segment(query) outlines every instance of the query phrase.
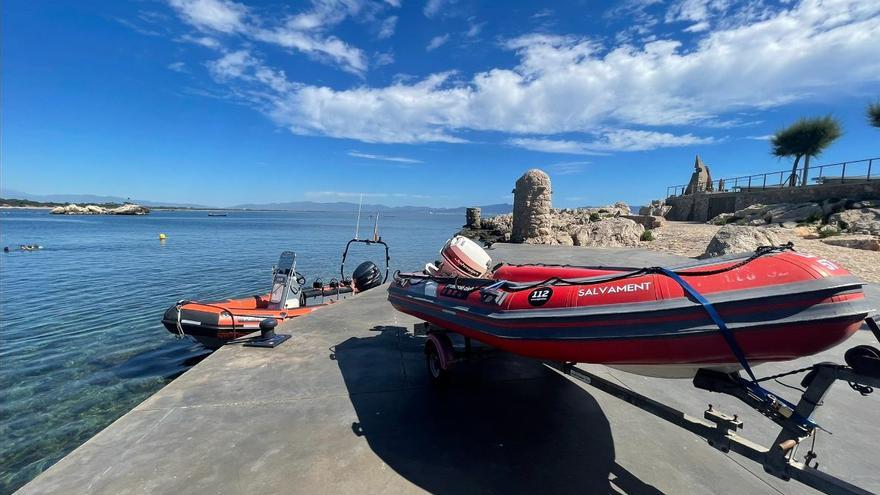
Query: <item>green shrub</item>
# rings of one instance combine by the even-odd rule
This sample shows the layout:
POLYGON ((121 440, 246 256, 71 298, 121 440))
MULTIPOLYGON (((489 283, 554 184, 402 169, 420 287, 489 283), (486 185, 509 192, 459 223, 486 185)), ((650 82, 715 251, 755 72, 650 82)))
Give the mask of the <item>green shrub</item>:
POLYGON ((655 240, 653 235, 652 230, 648 229, 641 234, 640 239, 642 241, 651 241, 655 240))
POLYGON ((818 222, 822 220, 822 215, 817 213, 815 213, 806 218, 806 222, 809 223, 814 223, 818 222))
POLYGON ((594 212, 590 214, 590 221, 595 222, 599 221, 601 220, 601 216, 597 213, 594 212))
POLYGON ((841 233, 840 229, 836 227, 830 225, 826 225, 819 229, 818 233, 820 238, 825 238, 838 235, 841 233))

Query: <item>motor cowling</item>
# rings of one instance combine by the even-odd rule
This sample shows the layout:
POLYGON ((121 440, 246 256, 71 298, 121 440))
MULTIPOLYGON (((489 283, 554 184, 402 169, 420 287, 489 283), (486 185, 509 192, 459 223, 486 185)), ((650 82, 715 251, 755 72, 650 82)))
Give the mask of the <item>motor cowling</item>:
POLYGON ((366 261, 357 266, 352 275, 352 280, 357 291, 362 292, 375 287, 382 283, 382 277, 379 269, 376 264, 370 261, 366 261))
POLYGON ((429 265, 425 267, 429 273, 441 276, 480 278, 485 276, 489 271, 492 262, 491 258, 485 250, 475 242, 463 236, 456 236, 448 240, 440 252, 441 262, 439 266, 429 265))

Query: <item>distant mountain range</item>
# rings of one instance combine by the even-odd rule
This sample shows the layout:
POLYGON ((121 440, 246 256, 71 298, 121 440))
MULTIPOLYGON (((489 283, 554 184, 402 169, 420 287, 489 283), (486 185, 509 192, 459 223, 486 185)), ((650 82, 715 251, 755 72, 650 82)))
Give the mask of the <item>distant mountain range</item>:
POLYGON ((181 203, 169 203, 112 196, 108 196, 81 194, 58 194, 38 195, 10 189, 0 188, 0 197, 10 199, 21 199, 40 202, 51 203, 101 204, 112 203, 117 204, 121 204, 125 202, 130 202, 150 207, 168 207, 209 208, 208 206, 195 204, 181 203))
MULTIPOLYGON (((309 201, 302 201, 278 203, 259 203, 243 204, 226 207, 221 207, 184 203, 170 203, 110 196, 78 194, 60 194, 38 195, 4 188, 0 188, 0 197, 10 199, 20 199, 50 203, 63 203, 94 204, 113 203, 120 204, 127 201, 150 207, 178 207, 208 209, 233 209, 295 211, 320 211, 341 212, 358 211, 358 203, 344 202, 337 202, 325 203, 309 201)), ((376 211, 385 212, 419 212, 441 214, 464 214, 466 207, 448 208, 439 208, 419 206, 399 206, 393 207, 380 204, 364 204, 360 207, 365 214, 376 211)), ((512 204, 501 203, 481 206, 482 214, 486 216, 512 212, 512 204)))
MULTIPOLYGON (((308 201, 259 204, 247 204, 237 205, 231 208, 238 209, 272 210, 293 211, 341 211, 346 212, 357 211, 359 206, 357 203, 345 202, 337 202, 325 203, 308 201)), ((464 214, 466 207, 444 208, 417 206, 398 206, 394 207, 380 204, 364 204, 360 207, 364 213, 377 212, 425 212, 447 214, 464 214)), ((512 212, 512 204, 492 204, 480 206, 483 215, 494 215, 512 212)))

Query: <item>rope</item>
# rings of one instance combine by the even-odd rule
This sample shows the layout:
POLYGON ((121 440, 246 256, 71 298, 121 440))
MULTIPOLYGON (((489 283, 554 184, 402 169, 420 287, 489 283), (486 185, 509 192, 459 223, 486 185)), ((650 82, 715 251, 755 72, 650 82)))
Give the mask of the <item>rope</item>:
POLYGON ((185 339, 185 333, 182 328, 181 320, 181 316, 182 310, 181 312, 182 305, 186 304, 190 301, 182 300, 176 304, 177 314, 176 323, 176 327, 179 339, 185 339))
POLYGON ((757 380, 759 382, 778 379, 787 376, 804 372, 812 371, 816 366, 812 365, 807 367, 796 369, 791 371, 765 377, 763 377, 757 380))
MULTIPOLYGON (((539 287, 573 285, 593 285, 617 281, 653 273, 665 274, 670 273, 682 276, 700 276, 715 275, 740 268, 761 257, 774 252, 781 252, 787 250, 795 250, 792 241, 782 245, 774 246, 761 246, 757 248, 754 254, 744 260, 724 268, 704 271, 674 271, 661 267, 645 267, 621 274, 600 278, 567 279, 558 277, 552 277, 539 282, 528 284, 516 284, 505 281, 493 281, 486 279, 467 279, 467 283, 472 285, 478 280, 485 280, 486 285, 499 282, 503 282, 498 288, 513 292, 517 292, 534 289, 539 287)), ((410 274, 401 274, 398 270, 395 274, 395 280, 403 279, 414 280, 430 280, 440 283, 458 283, 460 277, 439 277, 432 275, 410 274)))

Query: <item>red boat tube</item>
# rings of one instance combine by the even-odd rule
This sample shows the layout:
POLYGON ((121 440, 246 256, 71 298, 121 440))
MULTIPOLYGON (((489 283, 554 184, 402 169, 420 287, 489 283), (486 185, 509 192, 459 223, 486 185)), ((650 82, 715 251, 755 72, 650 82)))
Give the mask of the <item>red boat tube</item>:
MULTIPOLYGON (((700 368, 733 371, 743 367, 706 308, 683 289, 681 284, 660 269, 646 269, 534 265, 500 265, 488 279, 441 278, 419 274, 401 274, 389 288, 389 301, 400 311, 506 351, 545 360, 603 364, 651 376, 690 377, 700 368)), ((862 292, 862 283, 833 261, 792 251, 767 251, 752 256, 746 255, 698 262, 672 269, 686 284, 692 287, 716 310, 750 364, 790 360, 820 352, 839 343, 855 333, 866 316, 873 311, 862 292)))

